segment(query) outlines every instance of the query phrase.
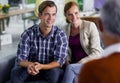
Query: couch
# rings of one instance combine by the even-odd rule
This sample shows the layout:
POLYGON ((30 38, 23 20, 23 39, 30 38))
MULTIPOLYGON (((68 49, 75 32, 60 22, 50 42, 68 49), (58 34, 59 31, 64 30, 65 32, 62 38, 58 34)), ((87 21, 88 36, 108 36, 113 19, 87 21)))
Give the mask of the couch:
POLYGON ((10 76, 10 74, 11 70, 14 65, 15 57, 15 55, 9 55, 11 56, 0 57, 0 83, 5 83, 9 80, 10 76))
MULTIPOLYGON (((2 56, 2 58, 0 55, 0 83, 10 83, 10 80, 9 82, 10 78, 10 73, 12 68, 13 68, 15 61, 15 54, 11 54, 13 55, 6 56, 2 56)), ((45 83, 47 82, 43 80, 41 81, 38 82, 37 80, 37 83, 45 83)), ((24 82, 27 83, 36 83, 36 81, 27 81, 29 82, 24 82)))

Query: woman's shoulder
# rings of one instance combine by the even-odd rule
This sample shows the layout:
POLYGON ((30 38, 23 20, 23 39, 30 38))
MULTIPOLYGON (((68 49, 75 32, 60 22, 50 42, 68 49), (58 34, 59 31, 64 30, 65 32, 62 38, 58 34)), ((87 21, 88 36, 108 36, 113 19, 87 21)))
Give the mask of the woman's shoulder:
POLYGON ((69 25, 70 24, 65 22, 62 24, 62 28, 67 28, 69 25))
POLYGON ((82 20, 82 23, 87 26, 90 26, 92 24, 96 24, 94 22, 86 20, 82 20))
POLYGON ((69 24, 65 22, 65 23, 62 24, 61 27, 63 30, 64 31, 66 32, 66 30, 67 32, 70 26, 70 24, 69 24))
POLYGON ((82 20, 82 24, 84 28, 91 29, 92 29, 92 30, 97 28, 96 24, 94 22, 85 20, 82 20))

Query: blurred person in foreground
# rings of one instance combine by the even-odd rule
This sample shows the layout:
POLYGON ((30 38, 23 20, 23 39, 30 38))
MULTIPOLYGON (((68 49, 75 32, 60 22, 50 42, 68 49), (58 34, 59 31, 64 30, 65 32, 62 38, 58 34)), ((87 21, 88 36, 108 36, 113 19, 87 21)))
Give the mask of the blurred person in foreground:
POLYGON ((11 73, 11 83, 25 83, 23 82, 27 79, 30 80, 29 78, 33 79, 34 81, 35 79, 42 80, 46 80, 47 82, 48 83, 58 83, 59 81, 60 76, 63 72, 62 67, 65 62, 68 51, 68 43, 66 34, 58 26, 54 25, 53 25, 55 21, 56 18, 57 8, 54 2, 52 1, 43 1, 40 5, 38 10, 39 10, 38 16, 41 21, 39 24, 40 25, 34 25, 26 30, 25 30, 21 36, 21 38, 18 47, 17 53, 16 64, 11 73))
POLYGON ((84 65, 79 76, 79 82, 77 83, 120 83, 120 10, 119 12, 120 8, 120 0, 108 0, 104 5, 101 11, 101 19, 103 24, 103 28, 104 28, 102 33, 102 37, 107 47, 105 49, 103 53, 103 56, 105 57, 99 58, 101 59, 91 61, 85 64, 84 65))
POLYGON ((87 21, 80 19, 80 11, 79 7, 77 3, 73 1, 69 1, 69 2, 65 4, 64 10, 64 14, 66 18, 67 23, 65 24, 64 24, 63 28, 66 33, 68 37, 70 52, 69 50, 69 55, 67 55, 71 57, 67 60, 67 65, 64 76, 62 82, 63 83, 77 83, 78 74, 81 72, 79 72, 83 64, 94 59, 101 57, 101 52, 102 54, 103 49, 101 48, 100 41, 99 33, 95 24, 95 23, 88 21, 87 21))

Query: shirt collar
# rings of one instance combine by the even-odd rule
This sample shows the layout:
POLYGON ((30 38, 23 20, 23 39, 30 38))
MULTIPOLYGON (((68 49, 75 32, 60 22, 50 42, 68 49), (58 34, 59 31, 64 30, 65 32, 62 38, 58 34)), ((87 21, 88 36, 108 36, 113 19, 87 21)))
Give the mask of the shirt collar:
POLYGON ((108 46, 108 47, 104 49, 104 51, 102 55, 105 56, 107 56, 111 54, 116 52, 120 52, 120 43, 116 43, 118 44, 114 44, 110 46, 108 46))
MULTIPOLYGON (((54 33, 56 29, 56 27, 54 26, 52 26, 52 29, 48 36, 44 38, 54 37, 54 33)), ((40 28, 38 24, 37 31, 37 35, 43 37, 42 33, 40 32, 40 28)))

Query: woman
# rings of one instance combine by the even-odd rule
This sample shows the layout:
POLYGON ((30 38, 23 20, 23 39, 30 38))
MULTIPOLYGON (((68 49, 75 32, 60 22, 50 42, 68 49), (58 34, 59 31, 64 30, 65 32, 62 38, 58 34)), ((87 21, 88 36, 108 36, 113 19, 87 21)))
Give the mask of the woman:
POLYGON ((71 56, 67 62, 68 65, 65 72, 65 75, 64 75, 62 83, 77 83, 77 77, 80 72, 79 72, 82 65, 84 63, 94 59, 100 58, 101 54, 103 50, 100 45, 100 42, 99 33, 96 26, 93 22, 82 20, 80 18, 80 12, 78 4, 74 2, 70 1, 71 2, 66 3, 64 9, 64 14, 66 18, 67 24, 65 24, 63 28, 67 35, 69 40, 70 53, 71 56), (69 64, 70 63, 75 63, 73 64, 69 64))

